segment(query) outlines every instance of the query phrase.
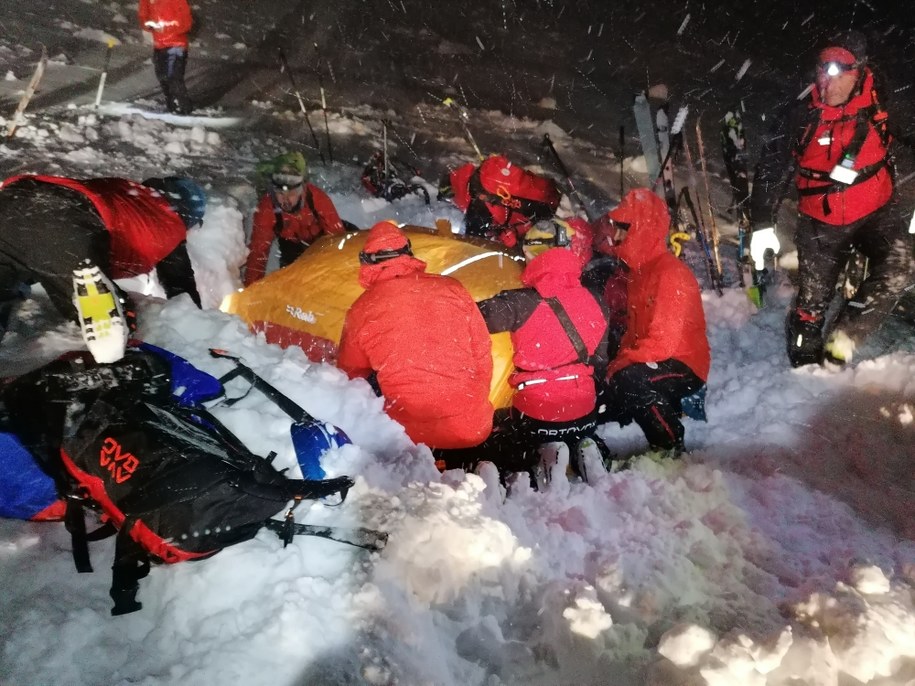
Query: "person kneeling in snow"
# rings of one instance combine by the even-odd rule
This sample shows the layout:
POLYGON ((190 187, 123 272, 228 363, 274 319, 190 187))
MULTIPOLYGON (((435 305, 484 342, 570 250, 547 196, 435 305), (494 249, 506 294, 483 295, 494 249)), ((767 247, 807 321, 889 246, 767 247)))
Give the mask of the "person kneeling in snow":
POLYGON ((336 364, 352 378, 366 378, 385 399, 385 411, 402 425, 413 442, 424 443, 431 448, 464 448, 479 444, 491 433, 493 408, 488 398, 492 374, 491 340, 476 304, 463 286, 454 278, 425 273, 425 263, 413 257, 411 246, 405 234, 392 222, 380 222, 369 231, 360 258, 359 282, 365 289, 346 314, 336 364))
POLYGON ((80 324, 90 350, 99 362, 111 362, 122 356, 127 335, 129 310, 122 307, 124 294, 116 294, 110 280, 144 275, 154 270, 168 298, 186 292, 199 307, 200 299, 186 247, 187 229, 201 223, 206 206, 206 193, 192 180, 179 177, 149 179, 143 183, 121 178, 76 179, 38 175, 18 175, 0 182, 0 338, 5 331, 11 311, 21 297, 22 285, 40 281, 57 311, 80 324), (106 351, 100 340, 111 330, 122 343, 106 351))
MULTIPOLYGON (((596 391, 595 374, 602 378, 607 366, 608 350, 615 351, 619 340, 609 341, 608 313, 599 296, 580 285, 583 257, 566 248, 550 248, 534 257, 531 245, 526 252, 530 260, 521 278, 526 288, 507 290, 478 303, 490 333, 511 332, 515 369, 508 382, 515 390, 508 414, 501 413, 491 440, 492 452, 480 448, 479 458, 492 460, 502 472, 533 470, 539 460, 538 447, 544 443, 565 442, 569 447, 573 467, 583 476, 582 450, 585 440, 594 440, 596 448, 601 449, 602 442, 593 438, 596 427, 596 391)), ((536 230, 546 233, 546 226, 536 230)))
POLYGON ((668 251, 669 213, 665 202, 648 189, 635 189, 627 194, 609 217, 615 224, 629 230, 615 252, 628 268, 626 293, 628 318, 619 353, 608 367, 606 386, 601 390, 599 402, 604 408, 598 420, 616 421, 624 425, 634 420, 643 431, 653 450, 673 451, 676 455, 684 450, 684 428, 680 420, 684 399, 703 388, 710 369, 710 352, 699 285, 688 267, 668 251))
POLYGON ((280 268, 287 266, 296 260, 312 242, 322 235, 342 235, 346 228, 329 196, 317 187, 305 180, 307 166, 304 158, 299 152, 283 153, 268 163, 262 170, 269 175, 269 191, 261 199, 254 214, 243 285, 248 286, 265 276, 270 249, 275 239, 279 242, 280 268))
POLYGON ((477 166, 472 163, 466 164, 447 174, 440 184, 439 199, 449 199, 460 209, 465 212, 465 235, 485 238, 495 241, 500 241, 507 247, 512 248, 518 245, 520 238, 539 220, 551 218, 559 206, 561 195, 555 182, 545 177, 539 176, 516 165, 503 156, 493 155, 477 166))

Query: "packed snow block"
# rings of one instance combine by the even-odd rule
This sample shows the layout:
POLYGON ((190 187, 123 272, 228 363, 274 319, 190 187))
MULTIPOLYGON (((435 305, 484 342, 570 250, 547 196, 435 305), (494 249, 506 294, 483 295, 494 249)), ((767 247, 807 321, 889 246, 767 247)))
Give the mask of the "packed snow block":
MULTIPOLYGON (((300 346, 312 361, 334 361, 346 312, 363 290, 358 281, 359 253, 364 245, 367 232, 352 232, 342 236, 325 236, 315 241, 293 264, 274 272, 240 292, 232 294, 223 302, 221 309, 244 319, 253 331, 264 333, 267 341, 286 347, 293 345, 300 346)), ((522 266, 499 244, 484 240, 443 234, 435 229, 406 225, 403 229, 410 240, 415 257, 427 263, 427 272, 451 276, 461 282, 476 301, 491 297, 503 290, 521 287, 522 266)), ((512 347, 508 333, 493 334, 493 377, 490 389, 490 400, 496 408, 510 406, 511 392, 507 380, 512 368, 512 347)))
POLYGON ((58 501, 57 491, 53 480, 41 470, 31 454, 13 434, 0 432, 0 473, 4 474, 0 482, 0 517, 29 520, 38 516, 58 501))

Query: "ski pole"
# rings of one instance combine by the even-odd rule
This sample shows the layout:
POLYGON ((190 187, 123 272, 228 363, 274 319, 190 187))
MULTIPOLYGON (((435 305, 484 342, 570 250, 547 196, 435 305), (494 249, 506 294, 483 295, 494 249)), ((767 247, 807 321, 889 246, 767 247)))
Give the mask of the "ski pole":
POLYGON ((565 165, 554 145, 548 133, 544 133, 542 144, 549 149, 556 163, 564 177, 570 189, 570 195, 574 196, 584 212, 590 223, 596 220, 589 211, 588 205, 575 186, 568 169, 565 165))
POLYGON ((306 123, 315 147, 323 165, 327 165, 323 154, 315 132, 311 123, 309 115, 305 106, 300 92, 297 86, 293 75, 285 55, 283 49, 279 47, 278 54, 281 65, 281 71, 285 72, 298 102, 301 111, 304 116, 306 123))
POLYGON ((100 105, 101 100, 107 77, 107 73, 109 68, 113 49, 115 43, 114 39, 109 39, 107 43, 107 50, 103 69, 101 74, 95 99, 94 106, 97 109, 100 105))
POLYGON ((472 134, 466 121, 467 115, 465 109, 459 106, 452 98, 448 97, 442 102, 445 106, 456 111, 468 141, 471 145, 476 153, 480 161, 485 161, 485 157, 478 146, 472 134))
POLYGON ((27 87, 22 96, 14 113, 7 126, 6 137, 12 138, 20 122, 20 119, 32 98, 43 75, 48 60, 45 46, 42 46, 42 52, 39 61, 27 87))
POLYGON ((333 155, 332 142, 329 128, 325 95, 325 91, 323 85, 323 79, 320 66, 320 54, 318 44, 314 43, 317 58, 316 70, 321 98, 321 104, 327 141, 329 163, 333 163, 333 155))
POLYGON ((709 217, 711 233, 711 242, 718 274, 722 275, 722 270, 720 258, 719 245, 720 239, 711 202, 710 187, 707 168, 702 135, 701 130, 701 120, 697 117, 696 126, 697 143, 700 159, 700 164, 705 188, 706 200, 706 204, 709 217))
POLYGON ((619 128, 619 141, 620 163, 620 200, 622 200, 624 193, 624 168, 625 128, 622 124, 619 128))

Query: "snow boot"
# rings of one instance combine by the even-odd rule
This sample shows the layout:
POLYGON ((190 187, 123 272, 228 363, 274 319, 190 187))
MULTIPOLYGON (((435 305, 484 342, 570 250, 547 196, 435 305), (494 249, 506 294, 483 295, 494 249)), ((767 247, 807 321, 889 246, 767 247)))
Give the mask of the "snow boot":
POLYGON ((128 325, 115 287, 99 268, 87 260, 82 266, 73 272, 74 304, 76 308, 83 337, 89 350, 96 362, 105 364, 117 361, 123 357, 128 339, 128 325))
POLYGON ((792 367, 796 368, 805 365, 822 363, 824 352, 823 347, 822 324, 821 320, 812 318, 808 315, 799 312, 795 312, 788 316, 786 323, 787 354, 792 367))
POLYGON ((590 483, 609 471, 615 457, 603 441, 593 437, 585 437, 578 441, 574 449, 570 453, 570 471, 581 478, 586 483, 590 483))

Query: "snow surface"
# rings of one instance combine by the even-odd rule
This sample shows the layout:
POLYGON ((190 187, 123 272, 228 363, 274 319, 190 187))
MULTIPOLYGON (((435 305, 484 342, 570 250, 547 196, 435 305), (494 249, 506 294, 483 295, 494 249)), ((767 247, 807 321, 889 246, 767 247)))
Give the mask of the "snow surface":
MULTIPOLYGON (((211 345, 231 350, 311 413, 344 429, 354 442, 325 456, 324 469, 358 479, 345 505, 299 507, 299 521, 378 528, 391 534, 385 551, 371 554, 318 538, 299 537, 288 548, 267 531, 206 561, 154 568, 141 587, 142 612, 111 619, 108 592, 112 540, 92 545, 96 574, 75 573, 64 526, 0 520, 0 684, 400 684, 404 685, 597 684, 823 686, 912 684, 915 679, 915 344, 909 331, 896 325, 870 346, 870 358, 844 371, 789 368, 783 349, 782 323, 793 287, 782 272, 759 313, 738 289, 703 294, 714 363, 708 385, 708 425, 686 420, 688 455, 676 462, 637 457, 630 470, 596 474, 589 485, 569 479, 558 468, 549 489, 534 493, 522 478, 506 497, 493 470, 438 473, 427 447, 413 445, 363 381, 350 382, 333 366, 309 363, 299 349, 282 350, 249 333, 242 321, 217 311, 221 299, 239 285, 238 269, 245 259, 245 221, 257 198, 253 164, 292 145, 309 145, 293 102, 250 101, 242 117, 264 127, 217 128, 93 112, 94 87, 29 114, 13 140, 0 143, 3 176, 20 170, 80 176, 190 174, 205 182, 211 195, 204 225, 190 233, 190 250, 206 310, 201 312, 184 296, 165 303, 151 296, 140 302, 140 331, 146 341, 174 350, 205 370, 224 374, 229 364, 206 355, 211 345), (298 122, 295 136, 276 122, 298 122)), ((369 197, 359 188, 360 150, 378 146, 381 119, 403 114, 365 104, 330 111, 329 127, 339 145, 336 164, 323 166, 309 153, 312 181, 327 189, 344 218, 364 228, 383 218, 430 226, 437 216, 461 223, 454 207, 411 197, 389 204, 369 197)), ((59 320, 38 288, 0 347, 0 375, 20 373, 81 344, 77 327, 59 320)), ((618 162, 555 123, 554 101, 539 98, 546 121, 492 109, 474 110, 475 121, 493 140, 551 135, 574 169, 615 173, 618 162)), ((253 393, 235 406, 213 410, 256 453, 278 452, 277 466, 296 468, 285 415, 253 393)), ((100 44, 112 34, 143 56, 129 2, 85 2, 68 3, 71 13, 55 30, 100 44)), ((219 21, 196 41, 200 53, 247 49, 241 18, 235 27, 219 21)), ((639 455, 647 446, 638 428, 605 425, 600 434, 618 455, 639 455)), ((150 80, 151 66, 140 59, 111 92, 150 80)), ((439 45, 441 55, 462 54, 494 41, 485 37, 439 45)), ((669 34, 692 31, 701 18, 696 7, 670 21, 669 34)), ((0 88, 21 91, 31 74, 15 63, 0 88)), ((644 160, 634 155, 623 160, 629 185, 644 172, 644 160)), ((469 150, 456 129, 437 138, 441 148, 469 150)), ((26 56, 31 48, 4 37, 2 55, 26 56)), ((756 67, 739 58, 728 67, 748 80, 756 67)), ((156 294, 156 283, 138 278, 130 286, 141 293, 156 294)), ((65 55, 48 65, 54 90, 53 73, 73 61, 65 55)), ((434 118, 419 137, 435 137, 434 118)), ((618 176, 601 181, 617 188, 618 176)))

